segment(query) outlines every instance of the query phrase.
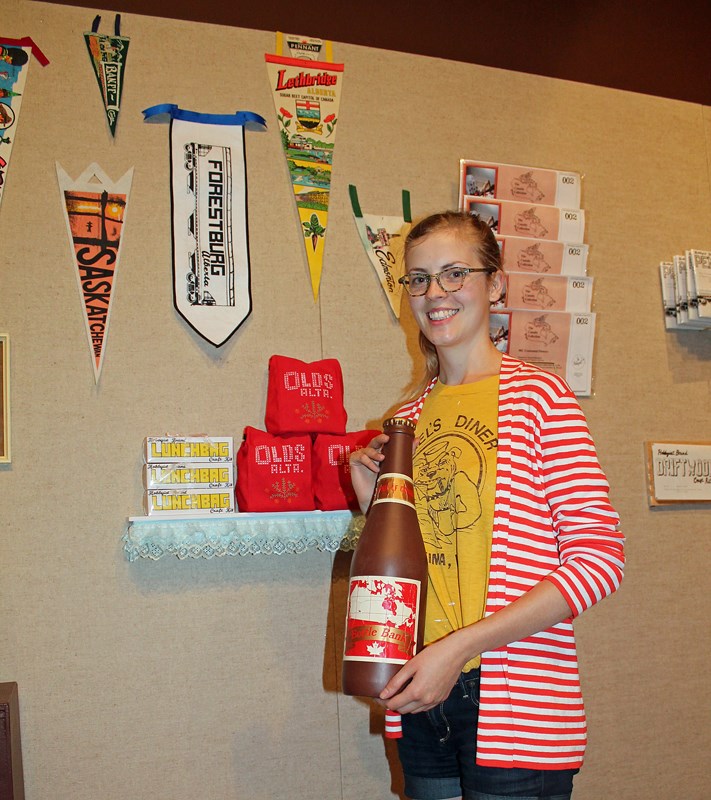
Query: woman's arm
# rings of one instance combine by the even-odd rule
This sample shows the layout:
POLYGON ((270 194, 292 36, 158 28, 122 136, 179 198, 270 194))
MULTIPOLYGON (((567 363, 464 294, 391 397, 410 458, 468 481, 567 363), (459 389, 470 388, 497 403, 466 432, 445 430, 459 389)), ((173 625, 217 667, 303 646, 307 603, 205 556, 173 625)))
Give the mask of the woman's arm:
POLYGON ((518 599, 495 613, 457 631, 430 645, 405 664, 389 682, 380 695, 382 705, 400 713, 415 713, 428 710, 445 700, 466 663, 483 652, 494 650, 556 625, 571 616, 571 609, 561 592, 550 581, 542 580, 518 599))

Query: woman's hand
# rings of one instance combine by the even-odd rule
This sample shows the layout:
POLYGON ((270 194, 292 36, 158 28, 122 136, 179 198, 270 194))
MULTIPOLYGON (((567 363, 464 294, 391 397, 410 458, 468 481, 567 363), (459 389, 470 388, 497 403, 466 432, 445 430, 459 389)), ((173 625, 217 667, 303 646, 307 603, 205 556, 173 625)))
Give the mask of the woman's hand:
POLYGON ((399 672, 390 680, 380 695, 379 703, 389 709, 403 714, 423 712, 435 707, 446 699, 457 680, 464 666, 472 656, 467 650, 463 638, 454 633, 428 646, 403 665, 399 672))
POLYGON ((349 459, 351 479, 362 513, 366 512, 373 494, 381 462, 384 458, 382 451, 383 445, 390 439, 387 435, 381 433, 372 439, 367 446, 351 453, 349 459))

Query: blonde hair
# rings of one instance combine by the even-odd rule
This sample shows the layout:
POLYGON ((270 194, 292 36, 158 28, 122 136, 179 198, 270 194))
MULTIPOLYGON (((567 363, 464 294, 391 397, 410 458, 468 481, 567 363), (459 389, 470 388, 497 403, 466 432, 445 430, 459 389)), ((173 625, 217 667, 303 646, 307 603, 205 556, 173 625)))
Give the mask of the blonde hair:
MULTIPOLYGON (((410 230, 405 243, 405 265, 410 248, 432 233, 443 231, 452 231, 470 239, 477 256, 490 275, 503 271, 500 250, 492 229, 478 217, 467 212, 445 211, 428 216, 419 222, 410 230)), ((439 374, 439 359, 435 347, 420 330, 419 345, 425 359, 424 375, 418 387, 418 394, 439 374)))

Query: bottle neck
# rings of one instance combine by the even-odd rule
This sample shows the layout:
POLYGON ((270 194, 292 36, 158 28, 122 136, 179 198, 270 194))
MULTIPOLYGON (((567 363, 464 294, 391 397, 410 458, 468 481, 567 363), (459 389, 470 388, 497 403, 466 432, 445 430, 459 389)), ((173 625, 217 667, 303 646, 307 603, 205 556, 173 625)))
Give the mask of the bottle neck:
POLYGON ((401 430, 395 430, 393 431, 387 431, 389 439, 383 450, 384 458, 380 466, 380 474, 397 473, 405 475, 412 479, 413 470, 412 465, 413 435, 409 431, 401 430))
POLYGON ((413 435, 408 431, 397 430, 388 432, 390 438, 384 449, 384 459, 381 463, 379 474, 371 504, 371 508, 382 502, 390 502, 399 503, 414 508, 414 485, 412 475, 412 459, 413 435))

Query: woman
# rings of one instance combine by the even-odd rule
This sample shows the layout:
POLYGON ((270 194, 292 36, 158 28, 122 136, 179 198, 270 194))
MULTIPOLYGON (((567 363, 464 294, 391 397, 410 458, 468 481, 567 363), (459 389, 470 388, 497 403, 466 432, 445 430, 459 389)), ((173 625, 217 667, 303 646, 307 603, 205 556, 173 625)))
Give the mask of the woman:
MULTIPOLYGON (((489 227, 468 213, 447 212, 429 217, 413 227, 406 242, 404 283, 427 362, 423 394, 397 412, 417 421, 414 473, 418 515, 428 555, 429 573, 424 648, 393 677, 379 697, 384 707, 403 714, 403 739, 397 740, 407 796, 413 800, 494 800, 511 797, 562 800, 571 796, 573 777, 582 763, 586 732, 571 619, 619 587, 624 563, 623 540, 589 431, 576 398, 561 378, 498 352, 490 338, 489 310, 506 289, 498 245, 489 227)), ((352 480, 362 508, 368 508, 387 436, 382 434, 350 457, 352 480)))

